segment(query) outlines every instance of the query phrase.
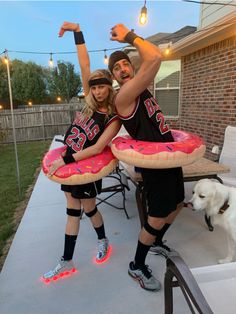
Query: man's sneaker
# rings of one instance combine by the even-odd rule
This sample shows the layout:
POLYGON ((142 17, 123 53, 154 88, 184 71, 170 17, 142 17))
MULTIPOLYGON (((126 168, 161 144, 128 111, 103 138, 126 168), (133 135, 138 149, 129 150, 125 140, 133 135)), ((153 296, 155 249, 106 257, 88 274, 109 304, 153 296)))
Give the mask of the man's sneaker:
POLYGON ((158 242, 160 243, 155 243, 150 247, 149 252, 150 254, 161 255, 165 257, 166 259, 170 253, 174 251, 166 245, 162 243, 164 242, 158 242))
POLYGON ((134 264, 133 260, 129 265, 128 273, 133 279, 137 280, 142 288, 151 291, 157 291, 161 289, 161 285, 159 281, 151 274, 151 270, 148 267, 148 265, 144 265, 140 268, 136 269, 134 265, 134 264))
POLYGON ((109 246, 109 242, 107 238, 103 238, 105 239, 98 240, 98 251, 96 257, 96 261, 97 263, 101 263, 105 261, 109 256, 110 247, 109 246))
POLYGON ((52 281, 55 281, 63 277, 68 276, 78 271, 76 269, 74 266, 73 261, 65 261, 62 257, 61 259, 57 266, 52 270, 51 270, 43 275, 42 280, 46 283, 48 283, 52 281))

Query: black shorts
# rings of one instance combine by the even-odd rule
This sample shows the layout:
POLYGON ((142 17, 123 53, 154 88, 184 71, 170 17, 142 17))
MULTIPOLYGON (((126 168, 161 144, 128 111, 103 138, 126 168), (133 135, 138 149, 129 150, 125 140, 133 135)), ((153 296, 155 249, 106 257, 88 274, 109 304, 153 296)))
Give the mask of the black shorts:
POLYGON ((73 198, 80 199, 89 199, 94 198, 99 194, 101 193, 102 185, 102 180, 98 180, 98 181, 86 184, 80 185, 61 185, 61 190, 65 192, 69 192, 73 198))
POLYGON ((144 187, 144 191, 146 195, 148 210, 148 215, 154 217, 164 218, 168 216, 171 212, 175 211, 178 204, 184 200, 184 188, 183 175, 182 168, 178 168, 162 169, 140 169, 142 175, 144 187))

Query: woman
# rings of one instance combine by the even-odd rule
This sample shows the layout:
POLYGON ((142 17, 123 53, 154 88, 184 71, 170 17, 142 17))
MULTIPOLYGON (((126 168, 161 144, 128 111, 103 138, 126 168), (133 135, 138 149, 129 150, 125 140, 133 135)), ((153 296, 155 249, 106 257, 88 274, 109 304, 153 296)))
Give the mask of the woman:
MULTIPOLYGON (((113 101, 114 91, 112 88, 112 79, 110 73, 106 70, 98 70, 90 73, 90 62, 84 39, 79 24, 64 22, 59 33, 59 37, 63 36, 66 31, 73 31, 81 72, 83 88, 86 98, 86 104, 82 112, 78 112, 74 121, 66 132, 64 141, 67 146, 66 154, 61 158, 53 162, 49 171, 50 176, 60 167, 68 163, 81 160, 100 153, 118 132, 120 128, 120 122, 116 114, 113 113, 113 101)), ((65 193, 67 204, 67 220, 65 234, 64 252, 57 266, 43 276, 44 280, 49 281, 55 279, 55 277, 62 276, 64 272, 73 272, 74 266, 72 260, 80 224, 81 208, 88 217, 89 217, 98 237, 98 251, 96 257, 96 262, 101 262, 105 260, 108 253, 109 243, 106 235, 102 216, 96 206, 96 196, 101 192, 102 180, 87 184, 70 186, 62 184, 61 189, 65 193)))

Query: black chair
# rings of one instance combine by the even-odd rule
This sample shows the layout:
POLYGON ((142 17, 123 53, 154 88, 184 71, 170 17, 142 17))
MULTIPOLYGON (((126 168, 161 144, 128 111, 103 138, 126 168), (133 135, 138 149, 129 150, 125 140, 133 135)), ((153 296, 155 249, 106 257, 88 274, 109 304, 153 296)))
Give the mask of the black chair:
POLYGON ((124 210, 127 219, 129 219, 129 216, 126 209, 126 203, 125 205, 126 197, 126 190, 130 190, 127 176, 123 173, 121 167, 120 169, 119 164, 114 171, 109 175, 104 178, 112 179, 113 182, 112 185, 107 186, 103 188, 102 189, 101 194, 105 193, 109 193, 105 198, 97 197, 98 201, 97 206, 103 203, 107 204, 115 208, 120 210, 124 210), (111 202, 107 200, 113 197, 116 193, 121 193, 122 195, 122 206, 118 206, 111 202))
POLYGON ((211 309, 190 270, 184 261, 176 251, 169 253, 168 257, 166 261, 166 270, 164 282, 165 311, 165 314, 173 314, 173 287, 180 287, 187 303, 192 313, 207 314, 213 314, 213 311, 211 309), (196 312, 194 311, 194 307, 198 311, 196 312))

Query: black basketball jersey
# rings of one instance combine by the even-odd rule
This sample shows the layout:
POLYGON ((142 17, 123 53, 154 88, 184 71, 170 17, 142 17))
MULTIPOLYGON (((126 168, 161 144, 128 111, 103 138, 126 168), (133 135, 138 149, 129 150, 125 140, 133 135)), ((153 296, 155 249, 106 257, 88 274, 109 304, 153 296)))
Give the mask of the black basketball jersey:
POLYGON ((68 129, 65 135, 64 142, 67 146, 67 153, 75 153, 95 144, 107 126, 116 119, 119 117, 115 114, 111 115, 107 115, 107 113, 97 111, 90 117, 84 118, 82 112, 77 112, 75 119, 71 125, 68 129))
POLYGON ((125 128, 132 138, 138 140, 156 142, 170 142, 174 141, 174 140, 169 127, 165 122, 165 120, 161 110, 156 100, 147 89, 142 92, 138 98, 133 112, 129 116, 125 117, 119 116, 125 128))

